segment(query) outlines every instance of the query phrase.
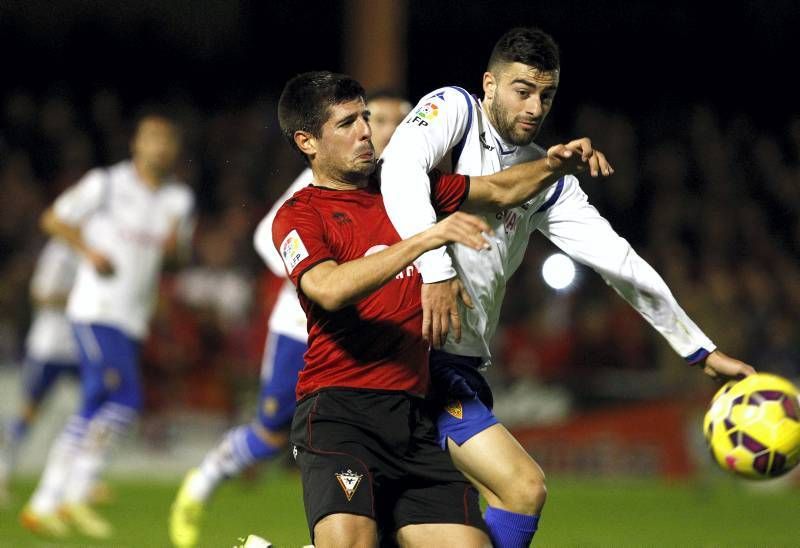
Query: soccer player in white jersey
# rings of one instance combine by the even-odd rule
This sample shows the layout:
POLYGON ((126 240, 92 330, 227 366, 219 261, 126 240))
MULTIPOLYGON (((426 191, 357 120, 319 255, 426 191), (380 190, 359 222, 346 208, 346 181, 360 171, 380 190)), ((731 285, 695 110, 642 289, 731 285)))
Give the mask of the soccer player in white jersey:
POLYGON ((66 301, 75 278, 79 258, 67 245, 56 239, 50 239, 40 253, 30 283, 30 295, 34 310, 33 318, 25 342, 25 356, 22 366, 22 402, 17 415, 11 419, 6 427, 0 450, 0 501, 7 496, 7 483, 13 471, 18 451, 36 417, 42 403, 60 377, 65 375, 78 378, 78 352, 65 311, 66 301))
MULTIPOLYGON (((182 547, 194 546, 199 539, 201 518, 206 503, 222 480, 236 475, 252 464, 275 457, 287 446, 289 429, 296 405, 295 388, 299 372, 303 367, 307 336, 306 317, 300 305, 294 285, 286 279, 270 316, 266 344, 262 363, 258 421, 231 429, 207 455, 199 467, 188 472, 172 506, 169 521, 170 538, 175 546, 182 547)), ((411 104, 398 93, 386 90, 371 94, 367 103, 372 131, 372 139, 377 155, 381 153, 394 131, 410 110, 411 104)), ((313 176, 310 169, 305 169, 277 201, 257 227, 254 237, 255 248, 274 275, 286 278, 286 272, 283 261, 272 243, 272 223, 279 208, 289 197, 312 182, 313 176)))
POLYGON ((76 279, 67 304, 67 312, 78 347, 81 365, 82 403, 52 446, 40 483, 20 517, 21 523, 34 532, 50 536, 65 536, 72 525, 83 534, 106 539, 113 533, 111 525, 86 504, 89 489, 107 464, 110 450, 120 436, 129 430, 142 405, 139 366, 140 345, 146 334, 157 296, 158 281, 163 257, 188 242, 192 227, 193 192, 173 175, 180 151, 181 139, 178 127, 166 114, 153 111, 139 118, 131 144, 132 160, 90 171, 74 186, 66 190, 42 216, 42 226, 50 234, 68 243, 81 257, 76 279))
MULTIPOLYGON (((722 353, 682 310, 661 278, 588 202, 575 176, 567 175, 524 205, 485 214, 494 232, 491 250, 478 252, 456 245, 423 254, 418 263, 423 279, 424 334, 440 349, 431 353, 431 376, 444 408, 438 421, 442 445, 448 447, 455 463, 473 482, 488 502, 485 518, 496 547, 528 547, 533 537, 546 496, 543 472, 536 463, 492 414, 491 389, 478 371, 490 361, 489 342, 496 329, 507 280, 520 264, 531 233, 537 230, 578 261, 592 267, 658 331, 676 351, 691 364, 699 364, 710 377, 735 377, 752 373, 753 368, 722 353), (471 298, 471 309, 457 302, 455 296, 464 295, 464 287, 471 298)), ((406 239, 435 223, 427 172, 444 161, 453 172, 471 175, 490 174, 544 154, 533 142, 552 105, 559 82, 559 50, 550 36, 538 29, 518 28, 508 32, 497 42, 483 77, 483 100, 478 100, 459 87, 444 87, 424 96, 395 133, 383 155, 382 188, 386 208, 399 233, 406 239)), ((591 163, 590 175, 611 174, 604 160, 591 163)), ((591 143, 585 143, 583 154, 591 152, 591 143)))

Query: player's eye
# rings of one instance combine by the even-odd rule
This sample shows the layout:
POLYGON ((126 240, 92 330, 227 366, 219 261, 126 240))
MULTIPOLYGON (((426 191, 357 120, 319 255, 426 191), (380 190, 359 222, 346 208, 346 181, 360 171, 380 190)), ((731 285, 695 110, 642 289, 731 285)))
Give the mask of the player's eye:
POLYGON ((529 97, 530 94, 528 90, 526 89, 519 89, 517 90, 516 91, 517 95, 522 98, 526 98, 529 97))

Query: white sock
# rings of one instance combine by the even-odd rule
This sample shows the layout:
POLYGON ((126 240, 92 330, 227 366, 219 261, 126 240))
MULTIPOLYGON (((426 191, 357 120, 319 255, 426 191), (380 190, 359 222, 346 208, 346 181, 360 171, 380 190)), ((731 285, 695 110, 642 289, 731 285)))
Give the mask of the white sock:
POLYGON ((246 458, 249 453, 246 440, 247 426, 242 426, 229 430, 222 439, 205 457, 199 468, 199 473, 194 475, 188 486, 189 491, 193 498, 205 501, 211 496, 220 482, 224 479, 237 475, 249 464, 253 461, 252 457, 246 458))
POLYGON ((137 416, 137 411, 129 407, 110 402, 102 405, 88 423, 85 435, 74 460, 74 465, 64 492, 64 503, 69 504, 78 504, 85 503, 98 477, 107 466, 111 456, 111 450, 119 439, 129 431, 137 416))
POLYGON ((72 470, 78 450, 86 431, 86 420, 78 415, 73 415, 68 421, 64 428, 52 444, 43 474, 37 487, 31 498, 29 505, 34 512, 41 514, 53 514, 63 502, 64 491, 72 470))

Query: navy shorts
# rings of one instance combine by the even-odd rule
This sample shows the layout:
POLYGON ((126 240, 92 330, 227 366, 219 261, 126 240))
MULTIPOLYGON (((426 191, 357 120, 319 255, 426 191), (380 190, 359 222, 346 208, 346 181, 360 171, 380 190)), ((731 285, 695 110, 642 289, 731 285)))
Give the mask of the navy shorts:
POLYGON ((296 387, 299 373, 304 366, 303 356, 307 348, 305 343, 282 334, 268 334, 263 360, 258 413, 259 423, 272 432, 286 430, 290 427, 296 405, 296 387))
POLYGON ((22 375, 23 386, 25 394, 29 401, 35 402, 39 402, 47 395, 57 379, 63 376, 67 376, 78 380, 80 372, 80 367, 78 362, 59 362, 35 360, 31 358, 27 358, 23 364, 22 375))
POLYGON ((142 404, 142 393, 139 366, 139 360, 141 345, 139 341, 130 337, 117 328, 105 325, 75 323, 73 328, 78 344, 81 367, 82 403, 80 414, 85 418, 91 418, 104 403, 111 402, 140 411, 142 404))
POLYGON ((492 412, 493 398, 490 387, 478 369, 484 361, 480 358, 460 356, 433 349, 430 356, 430 365, 433 399, 440 410, 437 417, 438 441, 442 449, 446 449, 448 438, 460 445, 479 433, 499 422, 492 412))

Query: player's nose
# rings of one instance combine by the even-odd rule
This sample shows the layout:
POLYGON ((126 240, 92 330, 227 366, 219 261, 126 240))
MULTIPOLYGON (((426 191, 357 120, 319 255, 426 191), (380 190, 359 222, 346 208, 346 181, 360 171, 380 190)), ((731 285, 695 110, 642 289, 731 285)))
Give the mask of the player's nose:
POLYGON ((360 122, 361 126, 359 127, 360 135, 360 140, 369 140, 372 136, 372 130, 370 125, 368 121, 362 119, 360 122))
POLYGON ((530 96, 526 102, 525 106, 526 112, 532 116, 537 118, 541 116, 543 112, 543 109, 541 99, 539 96, 534 94, 530 96))

